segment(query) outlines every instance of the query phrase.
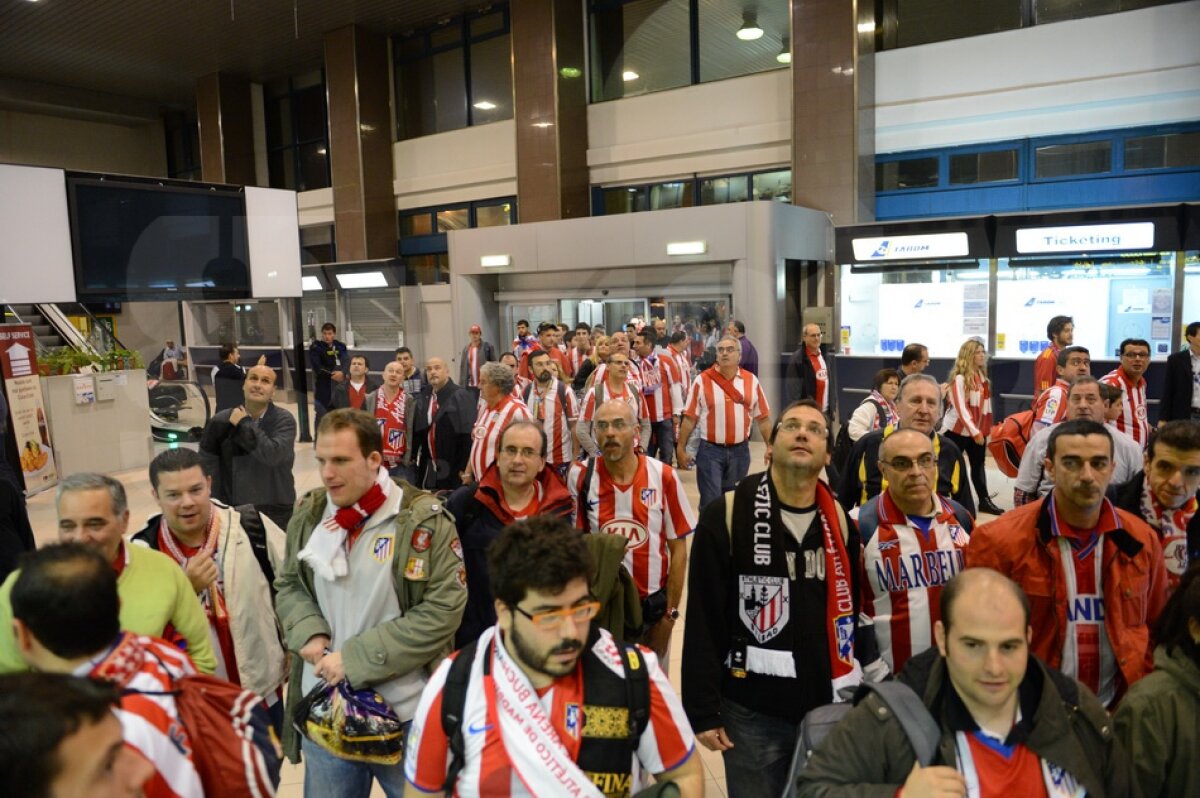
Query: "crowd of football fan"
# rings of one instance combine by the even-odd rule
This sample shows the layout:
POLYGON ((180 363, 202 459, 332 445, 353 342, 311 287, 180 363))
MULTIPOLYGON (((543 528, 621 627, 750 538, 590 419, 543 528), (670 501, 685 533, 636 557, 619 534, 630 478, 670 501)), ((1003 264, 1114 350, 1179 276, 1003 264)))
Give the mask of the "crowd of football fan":
MULTIPOLYGON (((295 496, 296 419, 274 401, 275 373, 261 363, 243 370, 231 345, 215 382, 218 405, 197 450, 173 447, 153 458, 148 479, 160 512, 134 531, 123 484, 103 474, 66 475, 56 493, 59 542, 36 551, 27 520, 0 531, 0 782, 9 796, 230 796, 275 794, 282 756, 305 765, 304 795, 368 797, 376 780, 386 795, 703 796, 706 776, 695 743, 721 753, 729 796, 868 794, 916 796, 1200 796, 1200 321, 1187 326, 1188 348, 1169 358, 1156 429, 1147 420, 1147 341, 1122 341, 1119 368, 1097 380, 1069 317, 1054 317, 1035 365, 1034 406, 994 427, 986 345, 965 340, 944 383, 926 373, 928 349, 912 343, 836 430, 833 356, 812 324, 786 367, 783 409, 773 415, 758 379, 759 357, 739 320, 690 325, 657 319, 620 330, 519 321, 511 346, 494 346, 472 325, 453 380, 449 363, 400 348, 377 380, 327 323, 312 347, 320 488, 295 496), (1002 510, 987 489, 987 452, 1016 478, 1012 510, 1002 510), (766 444, 766 470, 748 475, 755 428, 766 444), (694 469, 700 506, 693 507, 677 469, 694 469), (681 656, 671 656, 673 628, 686 616, 681 656)), ((15 479, 0 471, 6 519, 25 516, 15 479)))

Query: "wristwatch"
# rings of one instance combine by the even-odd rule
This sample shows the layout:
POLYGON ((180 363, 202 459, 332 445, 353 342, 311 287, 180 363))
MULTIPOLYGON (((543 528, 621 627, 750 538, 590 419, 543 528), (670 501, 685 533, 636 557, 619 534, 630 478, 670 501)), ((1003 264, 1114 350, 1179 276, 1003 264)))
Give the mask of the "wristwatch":
POLYGON ((666 611, 664 615, 665 618, 673 622, 678 620, 680 616, 680 612, 678 608, 674 607, 669 607, 666 611))

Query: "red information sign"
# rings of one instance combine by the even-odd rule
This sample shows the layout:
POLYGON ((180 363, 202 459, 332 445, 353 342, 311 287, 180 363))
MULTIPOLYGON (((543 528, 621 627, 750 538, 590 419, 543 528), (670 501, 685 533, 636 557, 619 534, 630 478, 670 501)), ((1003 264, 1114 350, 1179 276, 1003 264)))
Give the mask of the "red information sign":
POLYGON ((32 494, 56 485, 58 477, 51 441, 43 404, 40 382, 37 368, 36 343, 32 327, 28 325, 0 325, 0 371, 4 377, 4 387, 13 421, 12 430, 19 454, 19 463, 26 485, 26 494, 32 494))

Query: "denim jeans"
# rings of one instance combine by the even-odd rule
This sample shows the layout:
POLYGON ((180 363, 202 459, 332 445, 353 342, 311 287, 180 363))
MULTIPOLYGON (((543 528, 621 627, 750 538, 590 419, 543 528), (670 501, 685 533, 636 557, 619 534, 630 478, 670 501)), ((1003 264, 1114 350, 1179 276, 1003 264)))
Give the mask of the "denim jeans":
POLYGON ((302 739, 302 750, 305 770, 304 789, 304 798, 369 798, 372 788, 372 781, 377 779, 387 798, 399 798, 404 794, 405 780, 403 761, 391 766, 352 761, 335 757, 308 739, 302 739))
POLYGON ((759 798, 763 796, 779 796, 783 794, 798 734, 798 725, 784 719, 756 712, 723 698, 722 711, 724 727, 733 747, 723 752, 726 785, 729 798, 759 798))
POLYGON ((389 475, 394 478, 400 479, 415 485, 416 481, 415 469, 411 466, 399 465, 393 468, 389 468, 389 475))
POLYGON ((748 472, 750 461, 749 443, 745 442, 734 447, 723 447, 701 440, 696 457, 696 475, 700 497, 697 512, 701 512, 707 504, 733 488, 748 472))
POLYGON ((675 431, 673 419, 669 418, 660 422, 651 422, 652 437, 647 448, 647 455, 655 458, 668 465, 673 464, 675 449, 675 431))

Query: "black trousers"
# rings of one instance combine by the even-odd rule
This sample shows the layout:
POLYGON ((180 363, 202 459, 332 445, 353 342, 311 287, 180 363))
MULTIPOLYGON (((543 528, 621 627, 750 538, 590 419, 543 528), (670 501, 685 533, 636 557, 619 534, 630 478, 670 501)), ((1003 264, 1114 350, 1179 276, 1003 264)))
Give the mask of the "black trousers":
POLYGON ((970 478, 976 494, 976 507, 983 503, 990 501, 986 475, 986 443, 978 444, 972 438, 953 433, 943 433, 957 445, 967 458, 971 473, 970 478))

